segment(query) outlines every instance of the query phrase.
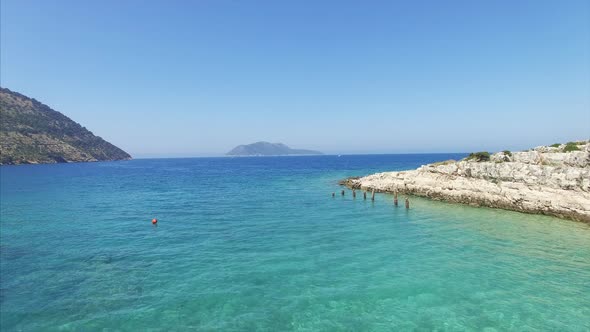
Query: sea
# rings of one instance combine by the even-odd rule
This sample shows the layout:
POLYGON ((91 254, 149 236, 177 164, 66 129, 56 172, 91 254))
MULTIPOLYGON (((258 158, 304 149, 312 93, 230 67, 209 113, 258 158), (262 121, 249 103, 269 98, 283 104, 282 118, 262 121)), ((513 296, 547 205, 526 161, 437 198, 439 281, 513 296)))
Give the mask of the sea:
POLYGON ((343 178, 385 171, 413 169, 427 163, 464 157, 458 154, 415 154, 407 155, 368 155, 162 159, 141 159, 126 161, 0 167, 0 330, 6 331, 590 331, 590 224, 537 215, 452 204, 410 196, 410 209, 394 206, 391 194, 376 194, 375 202, 341 189, 337 182, 343 178))

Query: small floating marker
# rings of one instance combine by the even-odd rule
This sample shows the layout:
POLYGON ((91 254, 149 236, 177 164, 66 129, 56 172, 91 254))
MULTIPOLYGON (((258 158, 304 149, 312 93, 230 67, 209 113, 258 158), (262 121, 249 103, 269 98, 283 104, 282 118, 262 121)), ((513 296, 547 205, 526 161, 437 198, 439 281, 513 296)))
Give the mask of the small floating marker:
POLYGON ((367 196, 367 194, 365 190, 363 193, 363 199, 366 200, 367 196))
POLYGON ((356 198, 356 193, 354 188, 352 191, 352 194, 353 198, 356 198))
POLYGON ((375 199, 375 190, 372 190, 371 200, 374 201, 375 199))
POLYGON ((342 196, 346 195, 345 194, 345 190, 342 190, 341 193, 342 196))
POLYGON ((406 198, 405 201, 405 205, 406 209, 409 209, 410 207, 410 203, 408 198, 406 198))
POLYGON ((152 218, 152 224, 155 225, 156 225, 158 221, 155 217, 153 220, 152 218))

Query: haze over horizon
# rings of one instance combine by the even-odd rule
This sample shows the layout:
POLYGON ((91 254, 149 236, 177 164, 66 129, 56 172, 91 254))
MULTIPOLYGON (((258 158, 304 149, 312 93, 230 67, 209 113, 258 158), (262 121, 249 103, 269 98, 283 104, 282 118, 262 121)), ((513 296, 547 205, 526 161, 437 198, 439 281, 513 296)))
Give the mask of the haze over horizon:
POLYGON ((1 8, 0 86, 39 100, 136 157, 162 157, 222 155, 236 146, 260 141, 281 142, 292 148, 318 150, 327 154, 455 152, 514 150, 590 137, 590 1, 498 1, 492 2, 450 1, 292 2, 255 1, 249 2, 124 1, 79 2, 62 0, 53 2, 2 0, 1 8))

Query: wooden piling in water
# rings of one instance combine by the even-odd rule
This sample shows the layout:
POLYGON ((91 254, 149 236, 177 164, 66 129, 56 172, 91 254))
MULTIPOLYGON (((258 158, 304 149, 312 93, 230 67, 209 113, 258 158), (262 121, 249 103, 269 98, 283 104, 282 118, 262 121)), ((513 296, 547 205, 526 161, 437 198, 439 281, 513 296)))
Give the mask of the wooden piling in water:
POLYGON ((363 199, 366 200, 367 196, 367 194, 365 190, 363 193, 363 199))
POLYGON ((354 188, 352 191, 352 197, 355 198, 356 198, 356 193, 354 188))
POLYGON ((335 197, 335 193, 333 191, 332 195, 333 199, 335 197))
POLYGON ((346 195, 345 194, 345 190, 342 190, 341 193, 342 196, 346 195))
POLYGON ((409 209, 410 207, 410 203, 408 198, 406 198, 405 201, 405 205, 406 209, 409 209))
POLYGON ((372 190, 371 200, 374 201, 375 199, 375 190, 372 190))
POLYGON ((398 204, 398 195, 397 190, 394 194, 394 206, 396 206, 397 208, 398 204))

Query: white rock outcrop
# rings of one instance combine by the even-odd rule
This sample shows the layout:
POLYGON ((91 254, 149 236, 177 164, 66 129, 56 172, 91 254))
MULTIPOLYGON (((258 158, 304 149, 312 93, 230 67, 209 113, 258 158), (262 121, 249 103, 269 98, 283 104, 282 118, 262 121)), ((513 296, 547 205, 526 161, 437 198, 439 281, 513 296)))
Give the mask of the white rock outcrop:
POLYGON ((490 161, 480 162, 467 160, 442 162, 422 166, 415 170, 379 173, 360 178, 344 180, 344 184, 350 187, 381 192, 397 192, 453 202, 555 216, 590 223, 590 141, 584 141, 576 144, 580 151, 562 152, 564 147, 538 147, 531 151, 507 153, 501 152, 491 155, 490 161))

